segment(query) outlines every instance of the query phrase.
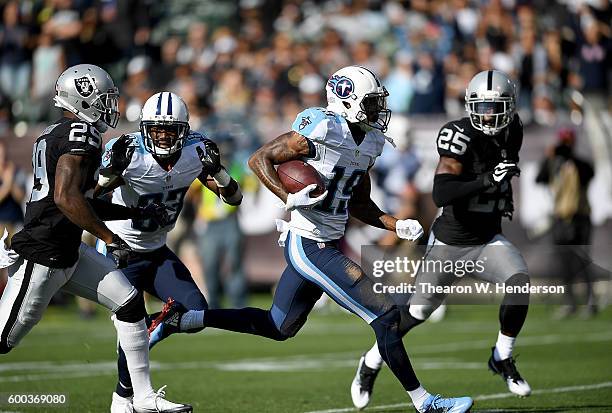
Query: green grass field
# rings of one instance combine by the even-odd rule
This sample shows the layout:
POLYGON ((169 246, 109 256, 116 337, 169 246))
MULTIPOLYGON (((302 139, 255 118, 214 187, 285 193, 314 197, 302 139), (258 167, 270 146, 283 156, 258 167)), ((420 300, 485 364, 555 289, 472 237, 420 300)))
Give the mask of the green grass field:
MULTIPOLYGON (((212 330, 193 335, 173 336, 152 351, 153 375, 155 387, 167 384, 168 399, 192 403, 196 412, 352 412, 349 389, 358 357, 372 342, 373 335, 368 327, 356 317, 340 311, 312 314, 307 324, 296 338, 280 344, 260 338, 212 330)), ((531 398, 521 399, 510 395, 499 377, 493 377, 485 367, 497 333, 497 308, 490 306, 456 306, 451 308, 446 319, 438 324, 427 323, 411 332, 405 340, 417 373, 428 390, 449 395, 469 395, 477 399, 472 412, 612 412, 612 308, 592 320, 551 321, 552 307, 532 306, 517 349, 520 370, 535 391, 531 398)), ((50 309, 42 321, 15 351, 0 359, 0 393, 61 393, 69 395, 69 408, 36 408, 3 404, 0 411, 12 412, 39 411, 103 412, 108 410, 115 383, 115 333, 107 314, 102 312, 93 320, 83 321, 72 311, 50 309)), ((369 412, 409 412, 408 397, 386 368, 380 375, 369 412)), ((258 297, 254 304, 268 306, 270 297, 258 297)))

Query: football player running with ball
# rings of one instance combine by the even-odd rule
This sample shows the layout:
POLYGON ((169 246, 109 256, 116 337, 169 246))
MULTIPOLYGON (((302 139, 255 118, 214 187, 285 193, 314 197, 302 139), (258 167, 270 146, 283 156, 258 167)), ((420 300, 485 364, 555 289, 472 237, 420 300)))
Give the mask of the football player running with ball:
POLYGON ((318 299, 324 292, 340 305, 360 317, 372 327, 385 360, 421 412, 438 412, 441 407, 452 413, 466 412, 472 404, 471 398, 444 399, 426 392, 416 377, 402 342, 404 318, 407 314, 395 305, 391 297, 373 292, 373 282, 360 267, 339 251, 339 240, 343 237, 349 214, 369 225, 395 232, 400 238, 415 240, 423 234, 422 226, 415 220, 400 220, 381 211, 370 198, 370 180, 368 172, 383 149, 390 112, 385 106, 388 93, 374 74, 363 67, 349 66, 334 73, 327 83, 328 108, 309 108, 298 114, 291 130, 261 147, 249 160, 249 164, 263 184, 282 200, 287 211, 291 211, 291 219, 280 238, 284 244, 287 264, 276 289, 271 308, 266 310, 256 308, 205 310, 202 315, 202 326, 218 328, 263 336, 274 340, 283 341, 296 335, 303 325, 318 299), (318 197, 309 197, 316 185, 311 185, 296 193, 289 194, 281 184, 275 165, 297 159, 305 161, 325 177, 327 191, 318 197))
MULTIPOLYGON (((440 157, 434 180, 433 199, 438 207, 443 207, 442 215, 434 222, 428 245, 428 259, 486 261, 484 272, 474 275, 483 280, 513 286, 526 286, 529 282, 526 263, 518 250, 501 233, 501 219, 505 216, 511 217, 513 212, 511 177, 519 175, 518 161, 523 135, 522 124, 515 110, 516 94, 514 82, 503 72, 488 69, 475 75, 467 87, 465 99, 468 116, 444 125, 438 135, 437 146, 440 157)), ((520 396, 529 396, 531 388, 518 372, 512 354, 515 341, 527 316, 529 294, 507 293, 499 310, 500 331, 488 363, 490 369, 502 377, 511 392, 520 396)), ((375 379, 383 363, 378 344, 374 346, 359 359, 357 373, 351 385, 351 395, 356 408, 364 408, 369 403, 375 379)), ((425 321, 444 299, 442 295, 426 295, 419 287, 412 297, 402 334, 425 321)), ((428 274, 420 273, 415 283, 426 282, 443 286, 450 285, 459 279, 453 274, 428 274)))
POLYGON ((2 266, 8 266, 9 280, 0 301, 0 354, 7 354, 39 322, 52 297, 60 290, 65 291, 101 304, 112 311, 119 341, 125 351, 126 364, 132 377, 135 412, 191 412, 191 406, 165 401, 163 391, 154 392, 150 380, 148 338, 143 297, 117 267, 122 267, 131 247, 119 236, 108 228, 102 220, 137 218, 164 223, 166 219, 162 206, 152 205, 146 208, 130 208, 92 199, 102 153, 102 139, 100 133, 116 126, 119 118, 118 105, 118 91, 108 73, 94 65, 82 64, 69 68, 61 74, 56 83, 55 105, 64 109, 64 117, 46 128, 36 142, 33 151, 34 185, 26 210, 24 228, 13 237, 10 251, 0 247, 0 261, 2 266), (107 243, 110 254, 118 264, 80 241, 84 229, 107 243))
MULTIPOLYGON (((139 292, 145 291, 163 301, 180 303, 186 310, 204 310, 209 306, 185 265, 166 245, 167 234, 173 227, 183 206, 183 199, 191 184, 196 179, 230 205, 240 205, 243 196, 236 181, 230 177, 221 164, 219 151, 216 144, 199 133, 190 131, 188 108, 182 99, 174 93, 160 92, 150 97, 143 106, 139 131, 109 141, 103 157, 97 193, 112 191, 112 199, 114 203, 131 207, 145 208, 152 203, 161 203, 169 209, 169 219, 162 224, 147 218, 121 220, 108 223, 109 228, 119 235, 131 248, 123 272, 139 292)), ((119 380, 112 398, 111 413, 123 413, 130 410, 133 400, 133 389, 130 371, 126 363, 125 348, 120 345, 118 365, 119 380)), ((199 332, 197 322, 195 328, 190 322, 190 317, 196 313, 190 312, 181 316, 180 327, 183 332, 199 332)), ((151 347, 165 336, 160 328, 151 338, 151 347)), ((99 241, 97 247, 101 253, 107 253, 104 242, 99 241)))

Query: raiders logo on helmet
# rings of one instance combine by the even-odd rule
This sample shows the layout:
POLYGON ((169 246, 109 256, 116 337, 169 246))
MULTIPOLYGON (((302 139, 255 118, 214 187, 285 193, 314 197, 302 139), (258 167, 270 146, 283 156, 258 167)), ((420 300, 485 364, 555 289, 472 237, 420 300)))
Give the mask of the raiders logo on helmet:
POLYGON ((75 86, 78 93, 85 98, 90 96, 94 91, 94 89, 91 78, 87 76, 85 76, 75 79, 75 86))

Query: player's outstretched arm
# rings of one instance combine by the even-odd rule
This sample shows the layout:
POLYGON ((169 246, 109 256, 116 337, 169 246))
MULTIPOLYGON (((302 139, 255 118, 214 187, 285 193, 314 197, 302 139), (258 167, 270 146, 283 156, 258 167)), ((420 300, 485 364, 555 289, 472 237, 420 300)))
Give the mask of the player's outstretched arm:
POLYGON ((112 243, 113 239, 113 234, 106 226, 96 215, 81 190, 83 177, 81 171, 86 170, 89 162, 94 162, 87 157, 76 155, 64 154, 59 158, 56 169, 55 182, 54 201, 62 213, 71 221, 78 226, 100 239, 106 243, 112 243))
POLYGON ((248 162, 249 166, 265 186, 285 203, 287 203, 288 192, 284 188, 274 166, 288 161, 300 159, 311 155, 311 147, 305 137, 293 131, 291 131, 277 137, 259 148, 250 158, 248 162))

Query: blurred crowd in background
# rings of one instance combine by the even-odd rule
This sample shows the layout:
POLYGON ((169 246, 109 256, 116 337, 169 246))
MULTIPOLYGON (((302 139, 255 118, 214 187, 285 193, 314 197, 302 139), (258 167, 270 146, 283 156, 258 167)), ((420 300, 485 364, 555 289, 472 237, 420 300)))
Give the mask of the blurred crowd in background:
MULTIPOLYGON (((598 111, 610 114, 612 10, 609 0, 413 0, 399 1, 365 0, 251 0, 229 1, 174 0, 168 3, 152 0, 22 0, 1 2, 0 43, 0 137, 34 137, 41 125, 61 115, 52 105, 56 78, 67 66, 85 62, 105 67, 121 91, 122 131, 136 128, 142 104, 155 92, 163 90, 178 93, 189 105, 192 129, 204 131, 218 142, 234 175, 239 175, 246 193, 256 191, 257 184, 245 169, 246 158, 262 143, 286 131, 303 107, 325 105, 325 79, 340 67, 351 64, 362 65, 377 73, 390 92, 388 107, 393 111, 400 145, 399 153, 384 156, 377 165, 378 196, 386 208, 405 216, 419 216, 419 188, 412 181, 424 162, 410 146, 410 121, 423 116, 463 117, 465 85, 477 71, 493 68, 509 73, 519 85, 518 109, 524 124, 554 128, 561 126, 583 127, 585 102, 598 111)), ((192 206, 186 209, 182 234, 191 234, 193 221, 225 220, 237 212, 220 206, 209 208, 205 196, 195 193, 192 206)), ((273 231, 274 212, 266 212, 272 200, 245 199, 250 211, 270 215, 246 228, 234 228, 232 222, 211 234, 233 231, 260 234, 273 231)), ((9 168, 2 163, 2 183, 9 182, 28 190, 22 175, 9 168)), ((244 303, 244 284, 237 280, 234 287, 236 305, 244 303)), ((22 203, 23 193, 0 189, 0 193, 22 203)), ((201 246, 202 255, 219 256, 214 247, 201 246)), ((244 270, 230 263, 231 271, 244 279, 244 270)), ((227 258, 231 263, 244 261, 240 254, 227 258)), ((437 122, 429 139, 433 142, 435 131, 444 122, 437 122)), ((228 251, 243 242, 237 238, 228 251)))
POLYGON ((0 101, 5 129, 8 120, 45 121, 54 117, 49 102, 54 93, 54 81, 65 67, 84 62, 100 65, 109 71, 123 94, 122 111, 127 122, 137 121, 142 103, 156 90, 170 90, 182 96, 190 106, 195 130, 213 113, 250 120, 253 130, 244 132, 266 140, 284 130, 302 106, 321 105, 327 76, 349 63, 362 65, 377 73, 392 92, 388 105, 397 114, 446 113, 453 117, 462 113, 465 84, 476 72, 493 67, 511 74, 520 84, 520 107, 525 122, 552 123, 558 110, 572 107, 572 91, 610 96, 611 11, 609 0, 536 1, 516 0, 423 0, 401 1, 349 0, 324 1, 294 0, 277 1, 251 0, 203 2, 195 0, 160 2, 149 0, 23 0, 3 2, 0 32, 0 101))

